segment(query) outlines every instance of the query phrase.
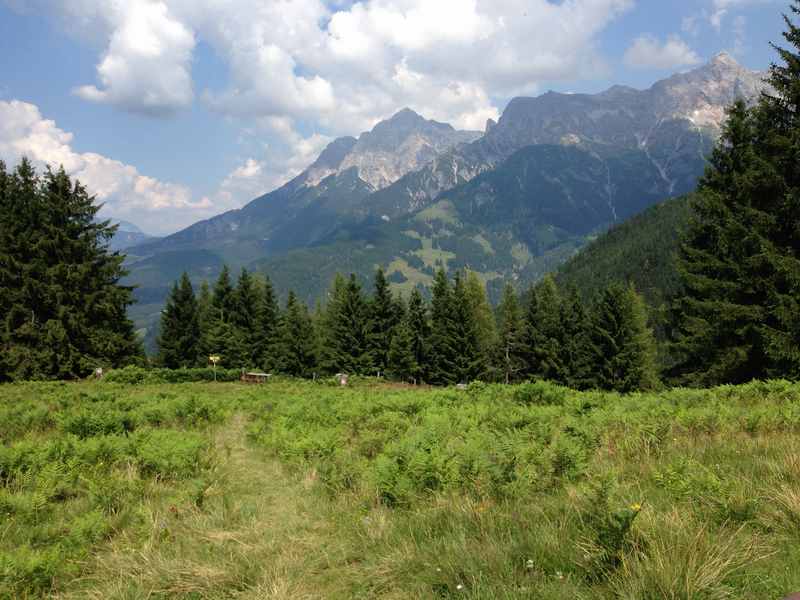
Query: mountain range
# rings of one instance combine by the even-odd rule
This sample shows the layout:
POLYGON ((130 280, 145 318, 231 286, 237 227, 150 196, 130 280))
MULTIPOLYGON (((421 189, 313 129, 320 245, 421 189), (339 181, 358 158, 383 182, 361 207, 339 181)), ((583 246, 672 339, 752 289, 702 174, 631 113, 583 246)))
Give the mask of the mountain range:
POLYGON ((186 269, 195 281, 214 278, 224 263, 267 273, 283 295, 292 288, 311 303, 321 297, 335 272, 355 272, 365 283, 378 265, 383 266, 395 288, 402 291, 429 285, 436 268, 470 268, 483 278, 495 298, 506 280, 524 287, 559 266, 600 233, 663 200, 693 191, 725 118, 725 108, 738 96, 753 101, 763 88, 763 74, 745 69, 724 52, 699 68, 667 78, 642 91, 618 85, 598 94, 565 94, 550 92, 538 97, 512 99, 497 122, 489 121, 484 132, 460 131, 405 109, 357 137, 335 139, 305 171, 278 189, 257 198, 246 206, 197 223, 173 235, 129 248, 129 283, 136 284, 139 303, 133 310, 134 320, 147 329, 155 321, 169 286, 186 269))

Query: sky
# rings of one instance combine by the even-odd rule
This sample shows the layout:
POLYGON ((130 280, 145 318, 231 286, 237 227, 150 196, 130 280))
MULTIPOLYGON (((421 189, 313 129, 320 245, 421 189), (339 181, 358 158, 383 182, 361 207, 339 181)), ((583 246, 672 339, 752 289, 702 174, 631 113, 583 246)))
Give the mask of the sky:
POLYGON ((555 91, 595 93, 618 83, 643 88, 675 72, 689 70, 725 50, 750 69, 764 69, 776 58, 768 42, 779 41, 789 0, 323 0, 0 0, 0 158, 11 168, 25 155, 39 167, 61 165, 103 203, 101 215, 133 222, 150 234, 164 235, 243 204, 274 189, 304 169, 335 136, 356 135, 405 107, 459 128, 483 130, 488 118, 497 119, 511 97, 555 91))

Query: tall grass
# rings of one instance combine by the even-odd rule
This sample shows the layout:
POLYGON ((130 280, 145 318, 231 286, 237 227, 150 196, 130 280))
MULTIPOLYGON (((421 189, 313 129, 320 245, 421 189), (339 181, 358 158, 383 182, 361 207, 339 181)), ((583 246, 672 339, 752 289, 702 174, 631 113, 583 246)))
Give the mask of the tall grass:
POLYGON ((230 383, 124 384, 109 382, 74 384, 25 384, 0 387, 0 598, 54 597, 77 598, 307 598, 770 599, 800 590, 800 385, 777 381, 706 390, 681 389, 648 394, 579 393, 542 382, 511 387, 475 383, 466 390, 404 388, 364 380, 343 389, 324 383, 277 380, 260 387, 230 383))

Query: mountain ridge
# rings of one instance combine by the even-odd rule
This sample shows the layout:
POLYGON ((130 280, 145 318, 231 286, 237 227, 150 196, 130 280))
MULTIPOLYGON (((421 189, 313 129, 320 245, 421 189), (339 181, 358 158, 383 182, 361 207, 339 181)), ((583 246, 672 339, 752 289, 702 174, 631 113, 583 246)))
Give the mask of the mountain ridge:
POLYGON ((398 291, 428 286, 436 268, 470 268, 480 273, 495 296, 508 279, 524 287, 562 263, 597 234, 665 199, 691 192, 705 167, 705 158, 713 147, 728 104, 741 95, 752 102, 763 87, 761 74, 742 68, 729 55, 720 54, 704 66, 660 80, 644 91, 616 85, 598 94, 544 94, 536 98, 513 98, 497 122, 489 120, 484 133, 462 132, 404 109, 357 137, 342 137, 331 142, 308 169, 280 188, 256 198, 242 208, 209 219, 159 241, 132 249, 130 282, 141 285, 136 294, 155 308, 159 297, 185 268, 195 280, 214 278, 222 264, 266 271, 283 294, 291 286, 310 302, 320 297, 335 270, 357 271, 363 282, 381 264, 398 291))

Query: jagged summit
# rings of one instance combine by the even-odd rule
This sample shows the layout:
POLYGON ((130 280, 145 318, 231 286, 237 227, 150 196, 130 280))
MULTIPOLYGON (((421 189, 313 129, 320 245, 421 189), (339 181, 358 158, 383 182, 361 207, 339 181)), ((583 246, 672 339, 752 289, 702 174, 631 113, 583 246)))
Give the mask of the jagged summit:
POLYGON ((678 74, 657 83, 650 89, 653 107, 665 117, 685 118, 698 127, 719 130, 725 118, 725 108, 738 98, 753 102, 765 87, 764 78, 766 73, 750 70, 742 66, 728 52, 720 52, 707 63, 685 73, 678 74))
POLYGON ((378 123, 369 131, 362 133, 357 140, 353 138, 341 138, 332 143, 309 170, 306 185, 316 185, 324 178, 355 167, 359 178, 375 190, 384 188, 398 180, 404 175, 423 166, 439 154, 462 143, 473 141, 480 136, 480 132, 459 131, 448 124, 426 119, 409 108, 404 108, 389 118, 378 123))
POLYGON ((726 51, 721 51, 712 58, 709 64, 714 65, 721 65, 728 66, 736 68, 740 68, 741 66, 734 58, 733 56, 726 51))
POLYGON ((378 125, 387 124, 391 124, 401 126, 405 125, 407 126, 420 125, 428 121, 418 113, 408 107, 405 107, 400 110, 390 117, 380 122, 378 125))

